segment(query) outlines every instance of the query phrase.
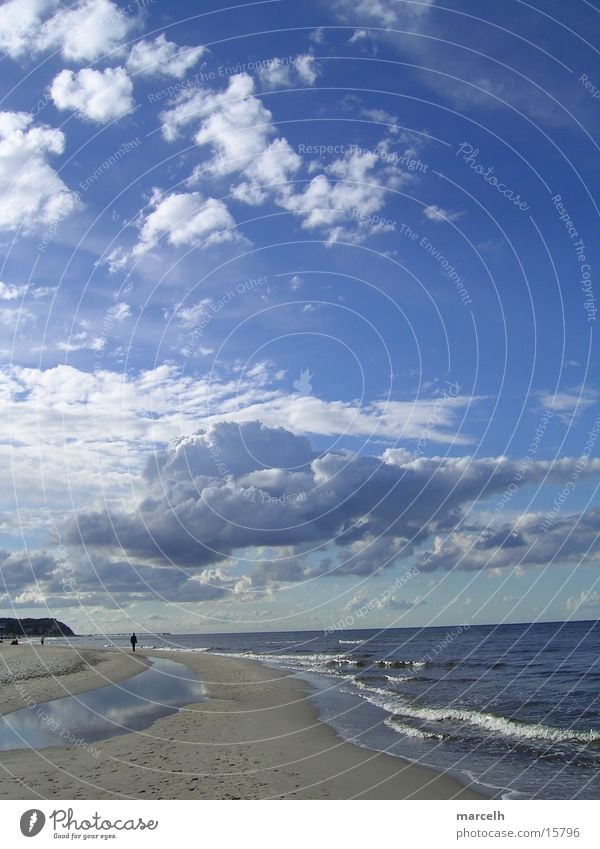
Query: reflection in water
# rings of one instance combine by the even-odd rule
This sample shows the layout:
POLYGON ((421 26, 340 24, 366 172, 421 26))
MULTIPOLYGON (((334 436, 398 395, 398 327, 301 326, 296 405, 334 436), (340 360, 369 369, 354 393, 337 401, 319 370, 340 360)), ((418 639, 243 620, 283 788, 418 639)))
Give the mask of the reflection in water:
POLYGON ((175 712, 179 707, 204 700, 204 689, 202 683, 186 665, 168 660, 152 659, 150 667, 132 678, 117 684, 113 684, 79 695, 54 700, 15 711, 0 718, 0 750, 65 746, 84 743, 146 728, 158 719, 175 712))

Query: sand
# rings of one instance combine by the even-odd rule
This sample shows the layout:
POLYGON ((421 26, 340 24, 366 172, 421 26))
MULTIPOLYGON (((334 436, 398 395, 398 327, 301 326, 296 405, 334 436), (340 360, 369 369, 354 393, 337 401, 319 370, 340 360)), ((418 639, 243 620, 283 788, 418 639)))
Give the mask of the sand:
POLYGON ((134 655, 118 650, 75 649, 63 646, 32 644, 21 644, 15 647, 4 641, 0 646, 0 715, 25 707, 33 701, 37 703, 76 694, 128 678, 147 667, 147 660, 140 655, 134 655))
MULTIPOLYGON (((306 681, 250 660, 199 653, 139 652, 133 662, 138 663, 145 654, 166 657, 186 664, 204 680, 209 699, 159 720, 143 732, 131 733, 94 744, 95 755, 75 747, 0 753, 3 774, 0 780, 0 798, 21 799, 117 799, 121 798, 226 799, 351 799, 479 799, 485 797, 448 776, 342 741, 331 727, 319 721, 317 711, 307 697, 311 689, 306 681)), ((110 660, 100 660, 95 670, 108 669, 110 660)), ((69 671, 62 681, 67 681, 83 673, 69 671)), ((49 689, 55 686, 51 679, 44 679, 49 689)), ((116 670, 125 658, 119 654, 116 670)))

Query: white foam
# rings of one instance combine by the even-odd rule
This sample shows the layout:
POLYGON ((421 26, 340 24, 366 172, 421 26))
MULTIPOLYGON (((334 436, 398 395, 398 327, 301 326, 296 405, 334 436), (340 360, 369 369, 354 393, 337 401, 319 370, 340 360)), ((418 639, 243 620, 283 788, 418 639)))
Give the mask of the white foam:
POLYGON ((402 724, 401 717, 409 717, 430 722, 463 722, 503 736, 545 740, 551 742, 559 742, 587 744, 600 742, 600 732, 591 729, 588 731, 565 729, 513 720, 485 712, 463 709, 424 707, 408 704, 405 699, 398 698, 394 700, 394 693, 387 689, 369 686, 360 681, 355 681, 356 687, 361 691, 361 695, 372 703, 392 714, 400 714, 399 719, 394 719, 395 723, 402 724))
POLYGON ((385 719, 385 724, 394 729, 393 730, 401 733, 406 736, 421 739, 431 739, 442 740, 446 739, 446 735, 438 733, 423 731, 414 727, 397 721, 391 718, 385 719))
POLYGON ((193 648, 181 647, 148 646, 149 647, 144 646, 143 648, 150 648, 158 651, 165 652, 171 652, 178 653, 183 652, 200 653, 210 651, 210 647, 197 647, 193 648))
POLYGON ((545 740, 553 742, 566 742, 586 744, 600 742, 600 733, 591 729, 587 731, 555 728, 538 723, 534 724, 513 720, 484 712, 463 709, 441 708, 430 708, 414 706, 403 704, 400 709, 395 705, 395 711, 403 715, 421 719, 432 722, 442 722, 446 721, 463 722, 504 736, 545 740))

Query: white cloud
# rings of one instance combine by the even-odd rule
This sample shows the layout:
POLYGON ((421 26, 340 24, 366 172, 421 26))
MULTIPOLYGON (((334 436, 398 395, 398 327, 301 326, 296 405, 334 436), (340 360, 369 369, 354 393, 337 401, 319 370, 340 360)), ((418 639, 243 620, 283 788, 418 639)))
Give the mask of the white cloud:
POLYGON ((232 194, 239 200, 253 205, 263 203, 271 193, 288 195, 290 190, 288 183, 301 167, 302 163, 301 157, 292 149, 287 140, 280 138, 273 141, 261 154, 248 164, 244 172, 245 179, 238 185, 232 188, 232 194))
POLYGON ((112 307, 109 311, 110 318, 115 321, 122 322, 129 318, 132 315, 130 306, 124 302, 119 302, 112 307))
POLYGON ((164 238, 168 244, 174 247, 191 246, 207 246, 238 239, 234 220, 223 202, 211 197, 205 198, 197 192, 164 194, 159 189, 154 189, 152 197, 148 205, 151 211, 147 213, 140 213, 136 222, 140 232, 139 240, 129 252, 118 249, 108 257, 108 263, 112 272, 126 266, 130 260, 139 258, 155 247, 164 238))
POLYGON ((162 114, 163 133, 168 140, 176 138, 182 128, 193 123, 200 123, 194 137, 197 144, 210 146, 212 153, 210 160, 195 170, 190 180, 190 184, 206 179, 207 174, 218 178, 242 172, 243 181, 230 189, 238 200, 251 204, 263 203, 270 195, 286 191, 285 186, 301 167, 302 160, 284 138, 271 139, 275 132, 270 112, 254 94, 255 82, 248 74, 238 74, 231 78, 225 90, 214 92, 182 92, 174 107, 162 114))
POLYGON ((10 301, 19 299, 23 299, 27 296, 36 300, 40 300, 45 297, 56 292, 56 287, 32 287, 27 284, 10 284, 0 281, 0 300, 5 301, 10 301))
MULTIPOLYGON (((471 571, 511 568, 521 569, 527 566, 546 566, 556 563, 600 563, 597 532, 600 508, 592 508, 582 513, 556 515, 553 522, 549 523, 547 514, 531 512, 519 515, 517 520, 503 526, 476 516, 464 522, 458 530, 434 537, 431 549, 421 554, 418 567, 422 571, 461 569, 471 571)), ((562 484, 568 479, 577 460, 565 457, 555 461, 536 461, 528 471, 524 483, 562 484)), ((595 478, 600 474, 600 460, 594 459, 587 464, 583 473, 586 477, 595 478)), ((502 457, 498 466, 502 474, 514 461, 502 457)), ((469 473, 475 472, 478 461, 472 461, 469 466, 469 473)))
POLYGON ((298 55, 294 62, 294 66, 302 82, 303 82, 307 85, 313 85, 317 80, 319 73, 319 69, 314 56, 309 54, 298 55))
POLYGON ((460 218, 464 214, 461 212, 452 212, 441 207, 435 204, 424 207, 423 214, 428 220, 436 222, 453 222, 460 218))
POLYGON ((13 330, 26 322, 35 320, 35 316, 28 310, 21 307, 2 307, 0 310, 0 324, 6 327, 12 328, 13 330))
MULTIPOLYGON (((385 150, 365 151, 350 147, 343 157, 331 163, 299 193, 292 184, 304 162, 284 137, 272 138, 276 132, 271 113, 256 95, 254 80, 244 72, 231 78, 226 89, 219 91, 183 91, 171 108, 161 114, 163 135, 169 140, 177 138, 184 128, 194 128, 195 143, 211 146, 211 158, 193 171, 189 184, 204 181, 209 177, 222 178, 234 174, 244 174, 241 183, 230 185, 230 191, 240 201, 251 204, 260 204, 269 200, 300 217, 304 229, 324 229, 329 243, 345 238, 360 239, 370 234, 393 229, 393 223, 378 215, 384 204, 386 189, 398 187, 411 178, 399 170, 392 157, 384 156, 385 150)), ((312 57, 308 55, 296 58, 294 73, 313 74, 312 57)), ((311 172, 323 169, 321 162, 313 161, 308 165, 311 172)), ((272 68, 270 72, 289 73, 289 65, 272 68)))
MULTIPOLYGON (((279 389, 266 368, 253 370, 240 386, 238 374, 183 377, 174 365, 166 365, 131 376, 102 369, 91 373, 64 364, 46 370, 13 366, 0 369, 0 459, 17 484, 20 504, 42 496, 45 491, 60 503, 73 490, 84 501, 95 491, 98 475, 105 479, 106 489, 119 497, 128 486, 126 468, 138 468, 149 446, 224 420, 236 424, 258 420, 273 428, 284 426, 297 435, 315 434, 323 436, 374 436, 391 440, 418 440, 425 432, 431 444, 464 443, 456 427, 471 399, 458 397, 449 405, 441 404, 438 399, 360 406, 340 401, 324 401, 312 396, 299 396, 296 391, 279 389), (432 412, 435 416, 435 427, 431 427, 432 412)), ((91 327, 82 327, 61 342, 61 351, 101 350, 107 340, 91 327)), ((188 308, 178 308, 175 315, 185 328, 194 327, 211 304, 203 301, 188 308)), ((398 454, 385 454, 384 459, 387 465, 399 464, 398 454)), ((11 487, 3 494, 13 504, 11 487)), ((402 461, 412 456, 406 451, 402 461)))
POLYGON ((0 229, 11 231, 22 229, 28 234, 44 226, 56 225, 80 205, 76 195, 70 191, 46 160, 47 156, 63 154, 66 138, 61 131, 44 125, 33 125, 33 117, 29 113, 0 112, 0 229))
POLYGON ((355 21, 359 18, 387 28, 401 27, 410 28, 417 25, 420 20, 427 15, 436 0, 422 0, 418 3, 407 3, 396 0, 335 0, 333 5, 338 14, 345 20, 355 21))
POLYGON ((185 328, 193 328, 203 319, 209 315, 209 310, 214 303, 210 298, 206 298, 195 304, 189 307, 176 307, 173 313, 173 317, 185 328))
MULTIPOLYGON (((418 558, 421 571, 485 568, 514 565, 517 556, 531 565, 555 561, 575 562, 593 546, 598 555, 597 511, 592 511, 582 524, 579 516, 566 516, 561 532, 540 542, 535 534, 536 516, 528 514, 517 530, 490 533, 477 527, 475 558, 456 559, 457 546, 444 558, 442 540, 447 531, 463 526, 473 504, 490 493, 500 492, 514 479, 518 461, 505 458, 448 457, 389 463, 379 456, 340 451, 316 452, 309 440, 277 427, 270 428, 253 421, 239 425, 220 422, 207 429, 177 439, 148 458, 143 474, 135 486, 138 496, 137 506, 81 511, 64 531, 67 542, 110 554, 124 551, 143 562, 173 564, 197 569, 218 566, 243 552, 248 560, 258 561, 256 572, 246 577, 245 587, 300 581, 325 574, 333 567, 329 554, 320 563, 303 557, 317 550, 335 552, 335 574, 372 574, 415 552, 415 543, 431 539, 435 549, 418 558), (572 529, 567 551, 562 551, 566 526, 572 529)), ((573 459, 562 461, 532 461, 520 486, 567 480, 573 459)), ((599 460, 585 472, 596 478, 600 470, 599 460)))
POLYGON ((32 50, 41 22, 44 13, 50 13, 58 4, 58 0, 12 0, 0 6, 0 49, 12 57, 16 58, 32 50))
POLYGON ((327 230, 330 242, 345 238, 355 238, 393 227, 391 223, 376 219, 376 215, 383 207, 385 200, 385 189, 375 170, 379 163, 379 158, 371 151, 350 150, 326 167, 326 173, 315 177, 301 194, 290 194, 281 201, 284 207, 300 217, 304 229, 322 228, 327 230))
POLYGON ((538 393, 539 400, 544 409, 553 411, 564 423, 570 423, 574 417, 597 405, 600 394, 595 388, 583 386, 577 386, 555 393, 538 393))
POLYGON ((173 42, 167 41, 163 33, 152 41, 148 40, 142 40, 134 45, 127 60, 127 69, 131 74, 145 77, 162 76, 182 78, 188 70, 196 64, 205 51, 203 46, 190 47, 180 46, 173 42))
POLYGON ((174 108, 162 114, 163 132, 168 141, 175 138, 182 127, 192 122, 200 122, 200 126, 194 137, 197 144, 210 146, 214 152, 207 170, 218 176, 228 175, 244 168, 251 159, 266 151, 270 138, 275 132, 271 122, 272 114, 254 94, 255 87, 254 80, 247 74, 237 74, 230 79, 227 89, 220 91, 183 92, 174 108))
POLYGON ((7 284, 1 281, 0 282, 0 300, 15 300, 24 296, 28 290, 27 284, 7 284))
POLYGON ((133 85, 125 70, 121 66, 100 71, 90 68, 83 69, 75 73, 70 70, 63 70, 53 80, 51 88, 51 96, 57 108, 61 110, 75 110, 89 120, 100 123, 105 123, 118 118, 130 111, 134 105, 132 94, 133 85))
POLYGON ((569 611, 576 611, 582 608, 591 608, 596 609, 600 608, 600 593, 592 591, 584 591, 582 590, 579 596, 569 597, 566 602, 566 609, 569 611))
POLYGON ((212 198, 205 199, 197 192, 190 193, 174 193, 165 197, 161 194, 155 195, 151 205, 155 209, 143 220, 139 246, 134 252, 137 255, 156 243, 162 236, 166 236, 168 242, 173 246, 196 245, 208 240, 212 242, 229 240, 234 237, 233 230, 235 223, 223 202, 212 198))
POLYGON ((259 76, 264 87, 268 89, 280 88, 300 84, 311 86, 316 82, 319 74, 319 68, 313 54, 300 54, 292 62, 285 62, 276 58, 260 69, 259 76))
POLYGON ((64 58, 71 61, 93 61, 119 48, 127 36, 137 25, 136 18, 127 16, 112 0, 83 0, 74 4, 57 0, 11 0, 0 8, 0 49, 5 50, 13 59, 50 50, 60 50, 64 58))
MULTIPOLYGON (((431 403, 420 402, 386 412, 373 406, 360 412, 347 405, 273 391, 264 371, 255 373, 240 388, 237 373, 231 379, 185 376, 174 366, 165 365, 133 376, 100 370, 89 374, 65 365, 49 369, 6 367, 0 371, 0 457, 13 484, 3 495, 9 505, 27 509, 51 500, 59 514, 81 504, 78 523, 93 558, 114 546, 114 528, 125 551, 148 568, 164 556, 197 569, 212 567, 197 578, 216 599, 225 587, 259 591, 327 573, 334 565, 303 558, 307 550, 331 544, 336 552, 335 573, 367 575, 413 553, 419 556, 420 570, 481 570, 556 562, 577 563, 583 554, 596 563, 598 513, 559 517, 547 534, 538 533, 542 515, 526 514, 505 528, 490 529, 467 508, 518 480, 518 486, 564 483, 572 473, 574 459, 531 462, 523 476, 519 461, 507 458, 413 457, 409 451, 391 448, 378 456, 342 451, 314 450, 304 432, 359 434, 385 425, 391 439, 416 437, 431 418, 431 403), (220 570, 221 559, 254 550, 260 564, 239 582, 220 570), (423 553, 414 548, 414 536, 423 544, 429 535, 432 550, 423 553), (254 411, 273 423, 265 424, 249 418, 254 411), (150 450, 173 439, 154 456, 150 450), (291 421, 295 433, 281 427, 291 421), (103 500, 108 496, 110 518, 103 500)), ((129 580, 121 551, 116 560, 100 560, 115 591, 129 580)), ((454 410, 445 410, 433 438, 447 442, 446 427, 455 427, 467 402, 459 401, 454 410)), ((155 573, 151 585, 176 595, 180 592, 163 571, 165 582, 155 573)), ((589 461, 584 474, 595 478, 600 472, 600 460, 589 461)), ((35 517, 27 513, 28 529, 36 528, 35 517)))
POLYGON ((347 43, 352 44, 361 41, 369 37, 369 32, 364 29, 356 29, 347 43))
POLYGON ((91 333, 87 330, 83 330, 69 335, 68 339, 59 341, 56 345, 57 349, 69 353, 83 350, 102 351, 106 346, 106 337, 91 333))

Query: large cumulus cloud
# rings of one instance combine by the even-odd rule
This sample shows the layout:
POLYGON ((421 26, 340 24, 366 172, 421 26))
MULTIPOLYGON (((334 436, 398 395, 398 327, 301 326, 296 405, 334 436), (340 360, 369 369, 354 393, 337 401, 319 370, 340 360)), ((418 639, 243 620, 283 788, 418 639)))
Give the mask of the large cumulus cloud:
MULTIPOLYGON (((307 438, 254 422, 237 424, 224 422, 177 440, 150 458, 138 486, 138 501, 131 510, 107 509, 80 512, 64 530, 68 543, 113 556, 123 552, 130 558, 156 566, 168 564, 187 570, 205 570, 217 564, 220 570, 241 557, 259 564, 247 579, 250 585, 264 585, 271 576, 274 581, 297 581, 330 573, 368 575, 396 562, 401 557, 417 554, 424 570, 477 567, 496 550, 505 552, 495 559, 504 565, 514 561, 516 549, 530 544, 536 521, 509 532, 500 528, 483 534, 484 524, 470 517, 473 503, 499 493, 518 480, 519 486, 559 484, 569 476, 575 460, 532 461, 524 473, 517 460, 506 458, 439 457, 416 459, 406 451, 388 449, 380 456, 337 451, 318 453, 307 438), (473 550, 466 560, 457 535, 467 518, 471 523, 462 534, 473 550), (474 527, 479 542, 473 547, 474 527), (434 547, 422 555, 428 543, 434 547)), ((588 463, 585 474, 598 474, 600 460, 588 463)), ((544 544, 545 557, 551 545, 551 534, 544 544)))

